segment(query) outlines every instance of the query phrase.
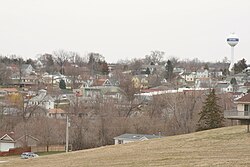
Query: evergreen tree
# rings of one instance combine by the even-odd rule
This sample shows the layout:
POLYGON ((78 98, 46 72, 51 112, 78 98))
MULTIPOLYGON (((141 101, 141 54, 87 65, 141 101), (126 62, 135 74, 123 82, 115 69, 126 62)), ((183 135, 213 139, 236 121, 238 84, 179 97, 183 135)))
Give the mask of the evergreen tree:
POLYGON ((230 83, 233 87, 233 88, 234 93, 237 89, 237 84, 238 86, 236 78, 232 78, 230 82, 230 83))
POLYGON ((105 60, 103 61, 99 61, 100 70, 103 75, 107 75, 109 72, 109 70, 107 62, 105 60))
POLYGON ((237 81, 236 78, 232 78, 230 82, 232 85, 237 85, 237 81))
POLYGON ((64 80, 62 78, 59 83, 59 88, 62 89, 66 89, 66 84, 64 80))
POLYGON ((151 73, 149 68, 147 66, 147 68, 145 72, 145 73, 149 75, 151 73))
POLYGON ((233 69, 234 67, 234 73, 236 74, 240 73, 246 68, 247 68, 246 60, 243 58, 244 59, 240 60, 236 63, 235 62, 233 69))
POLYGON ((205 64, 204 69, 205 70, 209 70, 208 64, 205 64))
POLYGON ((169 60, 168 59, 166 66, 165 67, 166 71, 166 75, 165 78, 169 80, 171 80, 173 76, 173 67, 174 69, 172 62, 169 60))
POLYGON ((217 103, 219 99, 216 95, 214 89, 212 89, 207 96, 206 101, 205 101, 201 111, 199 114, 200 116, 198 123, 197 127, 198 125, 197 131, 205 130, 209 129, 218 128, 223 126, 224 117, 223 116, 223 112, 221 108, 217 103))

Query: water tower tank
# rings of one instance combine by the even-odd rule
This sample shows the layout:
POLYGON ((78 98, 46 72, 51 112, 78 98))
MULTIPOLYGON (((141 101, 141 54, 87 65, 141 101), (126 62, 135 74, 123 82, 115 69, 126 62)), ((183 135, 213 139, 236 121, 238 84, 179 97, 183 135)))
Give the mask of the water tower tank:
POLYGON ((238 44, 239 40, 239 39, 235 33, 231 33, 228 37, 227 39, 227 43, 232 47, 233 47, 238 44))

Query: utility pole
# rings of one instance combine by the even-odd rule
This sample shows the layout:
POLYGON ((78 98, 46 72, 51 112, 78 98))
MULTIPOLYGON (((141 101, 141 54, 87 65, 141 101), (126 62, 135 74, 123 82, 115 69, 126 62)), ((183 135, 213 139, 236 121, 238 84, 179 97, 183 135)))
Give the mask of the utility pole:
POLYGON ((68 114, 66 114, 66 154, 68 152, 69 140, 69 121, 68 114))

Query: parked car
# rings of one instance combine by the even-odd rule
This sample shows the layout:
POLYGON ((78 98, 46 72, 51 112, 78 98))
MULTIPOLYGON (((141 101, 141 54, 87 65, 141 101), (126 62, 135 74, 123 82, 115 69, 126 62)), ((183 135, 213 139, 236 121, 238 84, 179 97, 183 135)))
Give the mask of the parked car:
POLYGON ((26 159, 38 157, 38 155, 32 152, 23 152, 21 155, 21 159, 26 159))

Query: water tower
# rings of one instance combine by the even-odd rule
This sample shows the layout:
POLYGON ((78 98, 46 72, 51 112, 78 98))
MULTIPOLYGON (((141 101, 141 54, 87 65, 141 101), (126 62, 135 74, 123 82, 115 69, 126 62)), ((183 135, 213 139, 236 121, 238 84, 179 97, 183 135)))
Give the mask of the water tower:
POLYGON ((234 46, 236 46, 238 44, 239 40, 239 39, 235 33, 231 33, 228 37, 227 39, 227 43, 231 46, 231 62, 229 68, 230 74, 234 74, 233 68, 234 64, 234 46))

